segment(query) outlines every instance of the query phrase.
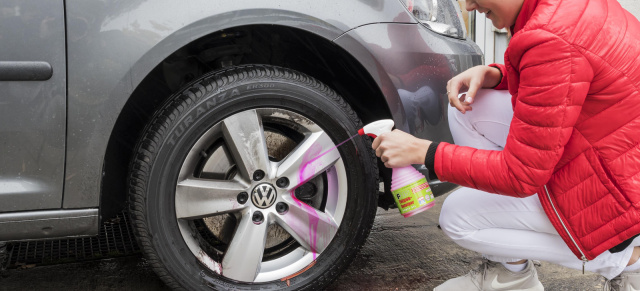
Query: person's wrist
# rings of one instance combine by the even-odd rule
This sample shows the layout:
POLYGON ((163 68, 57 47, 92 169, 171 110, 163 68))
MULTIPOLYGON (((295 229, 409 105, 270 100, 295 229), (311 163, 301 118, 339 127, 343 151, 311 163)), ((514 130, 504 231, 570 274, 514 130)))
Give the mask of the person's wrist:
POLYGON ((485 76, 485 83, 483 87, 488 88, 494 88, 498 86, 502 82, 503 74, 502 76, 502 71, 498 68, 494 66, 487 66, 487 73, 485 76))
POLYGON ((428 149, 432 142, 433 141, 423 139, 419 139, 417 144, 416 145, 416 151, 415 149, 416 154, 413 159, 411 164, 417 164, 421 165, 424 164, 425 159, 428 149))

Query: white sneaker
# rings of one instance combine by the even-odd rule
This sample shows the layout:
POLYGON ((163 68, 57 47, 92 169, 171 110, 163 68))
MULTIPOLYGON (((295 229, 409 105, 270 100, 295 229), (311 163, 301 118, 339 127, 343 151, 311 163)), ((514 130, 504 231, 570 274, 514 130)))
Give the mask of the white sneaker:
POLYGON ((632 272, 624 272, 611 280, 606 280, 603 290, 606 291, 640 291, 640 272, 636 271, 632 272))
POLYGON ((436 287, 433 291, 465 291, 469 290, 492 291, 505 291, 509 290, 528 291, 541 291, 545 290, 538 278, 534 263, 530 260, 527 261, 527 267, 523 270, 519 272, 513 272, 507 269, 500 263, 483 259, 483 263, 476 269, 463 276, 451 279, 436 287))

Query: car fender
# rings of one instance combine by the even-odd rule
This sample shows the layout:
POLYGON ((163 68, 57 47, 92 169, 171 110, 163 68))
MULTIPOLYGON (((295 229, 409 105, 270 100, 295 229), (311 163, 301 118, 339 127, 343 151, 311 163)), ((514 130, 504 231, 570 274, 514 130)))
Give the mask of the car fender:
POLYGON ((358 27, 336 39, 335 43, 342 47, 364 66, 382 91, 397 128, 410 133, 418 137, 432 140, 452 142, 445 109, 448 104, 446 93, 446 84, 452 77, 469 68, 483 63, 482 53, 477 45, 470 40, 460 40, 436 34, 420 24, 392 23, 376 23, 358 27))

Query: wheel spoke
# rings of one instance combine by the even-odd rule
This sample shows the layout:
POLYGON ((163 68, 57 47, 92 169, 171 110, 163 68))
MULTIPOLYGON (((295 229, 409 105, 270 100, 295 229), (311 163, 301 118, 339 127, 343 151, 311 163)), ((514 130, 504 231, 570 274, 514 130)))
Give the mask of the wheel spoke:
POLYGON ((265 220, 259 225, 255 224, 252 220, 251 213, 247 211, 241 219, 235 234, 226 252, 222 261, 222 272, 225 277, 235 280, 246 282, 253 282, 258 274, 265 247, 268 225, 268 215, 265 216, 265 220))
POLYGON ((176 216, 180 219, 193 219, 234 211, 245 208, 245 205, 238 203, 237 198, 239 193, 246 191, 247 187, 236 181, 220 181, 197 179, 188 179, 178 183, 176 190, 176 216))
POLYGON ((302 247, 316 254, 322 253, 329 244, 337 232, 338 226, 331 215, 320 211, 296 199, 290 195, 282 197, 289 205, 289 211, 285 214, 277 217, 277 223, 291 234, 294 239, 299 242, 302 247))
POLYGON ((261 170, 268 174, 270 168, 265 136, 261 121, 255 110, 249 110, 230 116, 223 121, 223 135, 230 151, 238 167, 238 170, 243 177, 250 179, 256 170, 261 170))
POLYGON ((322 173, 335 164, 340 158, 339 153, 329 136, 324 131, 319 131, 311 134, 291 153, 279 164, 276 177, 287 177, 290 182, 289 189, 293 189, 311 179, 322 173))

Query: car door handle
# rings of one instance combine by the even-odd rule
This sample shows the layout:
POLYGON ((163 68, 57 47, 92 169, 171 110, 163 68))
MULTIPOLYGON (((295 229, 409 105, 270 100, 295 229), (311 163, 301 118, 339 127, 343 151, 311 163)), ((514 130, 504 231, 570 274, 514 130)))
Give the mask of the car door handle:
POLYGON ((40 61, 0 61, 0 81, 44 81, 49 80, 52 76, 52 67, 48 62, 40 61))

